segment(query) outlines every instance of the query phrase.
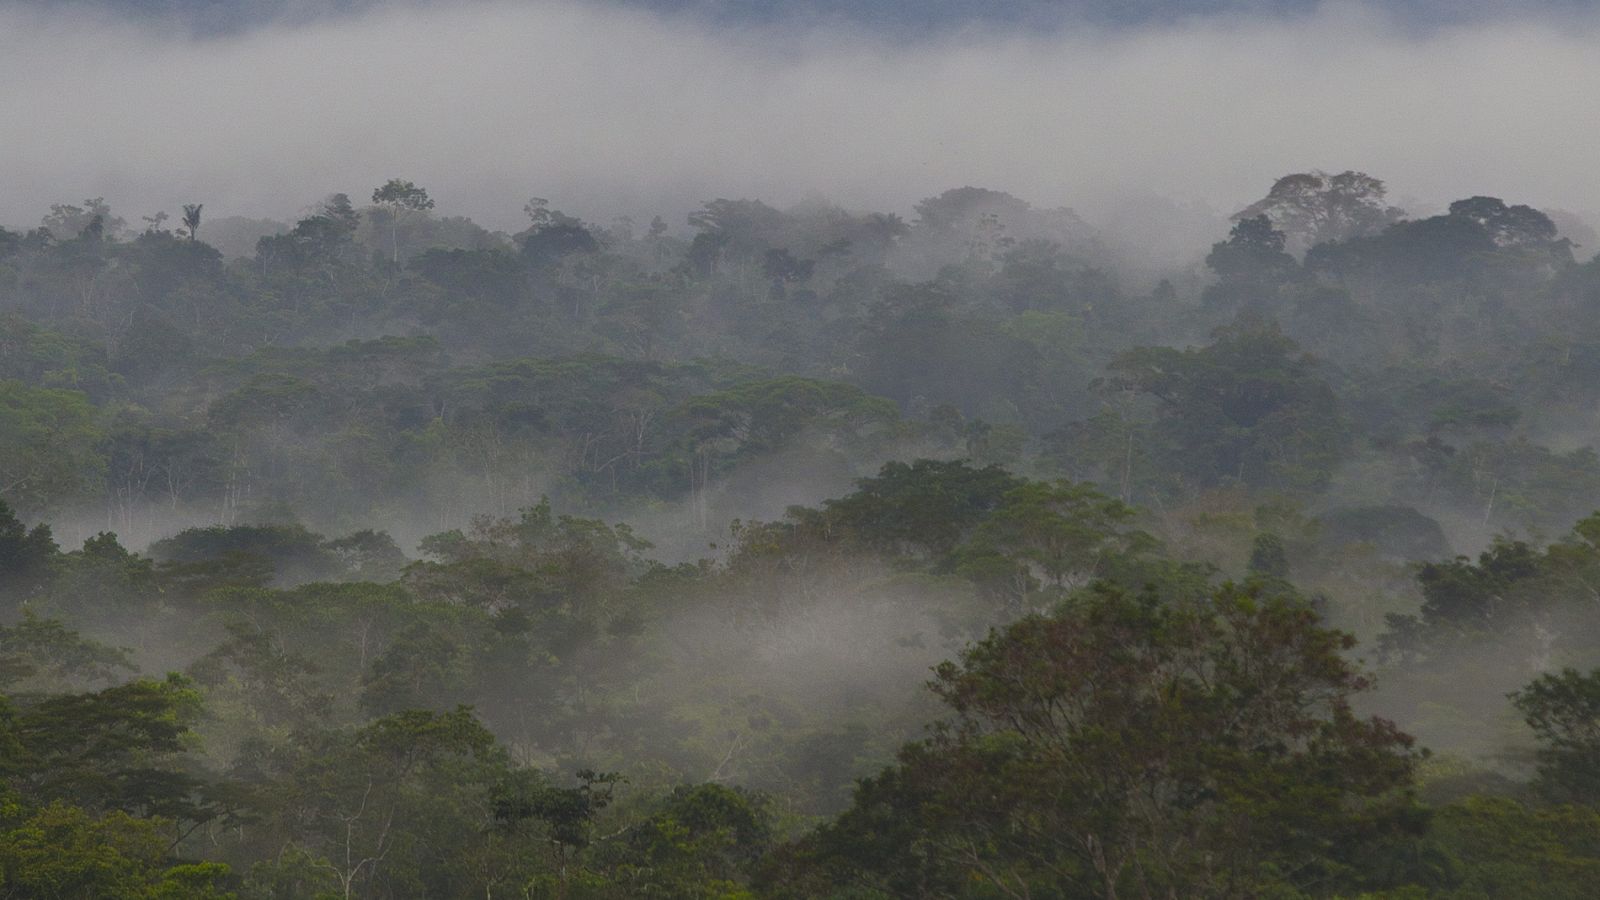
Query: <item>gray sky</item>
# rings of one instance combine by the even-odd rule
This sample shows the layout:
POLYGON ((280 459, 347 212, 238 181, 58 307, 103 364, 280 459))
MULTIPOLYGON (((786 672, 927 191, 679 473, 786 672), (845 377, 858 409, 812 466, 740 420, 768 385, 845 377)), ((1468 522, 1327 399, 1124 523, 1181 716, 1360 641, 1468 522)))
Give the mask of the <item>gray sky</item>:
POLYGON ((469 215, 492 227, 516 226, 529 195, 582 215, 673 213, 713 196, 761 197, 781 204, 818 193, 850 206, 905 210, 920 198, 966 183, 1007 190, 1041 205, 1089 203, 1134 190, 1201 200, 1228 211, 1262 195, 1276 176, 1297 170, 1358 168, 1387 179, 1395 195, 1439 203, 1477 192, 1587 214, 1600 209, 1600 182, 1593 173, 1600 136, 1600 19, 1485 23, 1417 35, 1351 6, 1288 21, 1226 19, 1116 32, 1076 29, 1048 34, 969 30, 892 46, 867 32, 719 27, 603 5, 462 3, 380 9, 362 16, 202 40, 79 13, 0 12, 0 221, 34 225, 50 203, 103 195, 126 218, 203 201, 209 214, 292 217, 327 193, 343 190, 361 200, 383 179, 401 175, 429 188, 441 213, 469 215))

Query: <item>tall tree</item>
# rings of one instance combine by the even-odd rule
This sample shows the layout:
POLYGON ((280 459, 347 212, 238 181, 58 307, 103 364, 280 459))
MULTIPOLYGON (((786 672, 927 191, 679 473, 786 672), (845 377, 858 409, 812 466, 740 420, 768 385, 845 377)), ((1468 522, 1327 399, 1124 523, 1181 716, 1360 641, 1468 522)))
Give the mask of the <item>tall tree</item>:
POLYGON ((1532 730, 1539 743, 1536 787, 1548 800, 1600 805, 1600 668, 1584 674, 1569 668, 1557 673, 1543 675, 1511 695, 1514 704, 1532 730))
POLYGON ((197 239, 198 230, 201 223, 203 204, 184 204, 181 220, 184 227, 184 231, 189 240, 193 241, 197 239))
POLYGON ((398 265, 398 227, 402 216, 424 212, 433 209, 435 205, 426 190, 409 181, 396 178, 390 180, 373 191, 372 199, 387 215, 390 233, 392 262, 398 265))
POLYGON ((1403 217, 1405 211, 1386 204, 1387 189, 1383 181, 1361 172, 1349 171, 1333 175, 1318 170, 1284 176, 1274 183, 1266 197, 1234 215, 1234 221, 1241 222, 1264 215, 1274 228, 1286 234, 1288 251, 1299 256, 1316 244, 1377 234, 1403 217))

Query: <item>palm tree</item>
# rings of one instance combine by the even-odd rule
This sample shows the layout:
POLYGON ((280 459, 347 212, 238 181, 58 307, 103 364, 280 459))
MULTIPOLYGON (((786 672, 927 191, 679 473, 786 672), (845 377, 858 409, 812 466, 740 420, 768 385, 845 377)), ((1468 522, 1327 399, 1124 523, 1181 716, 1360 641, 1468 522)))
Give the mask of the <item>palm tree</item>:
POLYGON ((201 220, 201 214, 204 204, 184 204, 183 209, 182 221, 187 232, 188 238, 192 241, 196 239, 201 220))

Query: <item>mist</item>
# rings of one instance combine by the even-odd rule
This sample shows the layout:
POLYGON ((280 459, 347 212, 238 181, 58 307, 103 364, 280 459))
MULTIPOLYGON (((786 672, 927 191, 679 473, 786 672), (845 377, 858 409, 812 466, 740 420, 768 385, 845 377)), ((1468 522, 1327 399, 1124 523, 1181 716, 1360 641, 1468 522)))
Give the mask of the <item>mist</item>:
POLYGON ((0 298, 0 873, 25 896, 394 897, 1591 896, 1600 852, 1600 187, 1592 176, 1600 16, 1565 2, 1320 4, 1298 0, 929 0, 618 0, 546 2, 328 0, 0 2, 0 298))
POLYGON ((729 24, 608 4, 466 2, 391 6, 195 39, 163 19, 142 25, 88 8, 0 10, 0 114, 7 157, 0 178, 0 220, 33 224, 50 204, 101 195, 130 215, 204 201, 210 214, 292 218, 331 191, 358 195, 396 175, 426 185, 444 211, 513 230, 528 195, 591 218, 663 213, 676 228, 681 212, 712 196, 752 196, 783 205, 816 194, 858 206, 896 210, 952 185, 973 184, 1009 191, 1043 206, 1074 205, 1090 218, 1111 217, 1123 196, 1158 194, 1232 211, 1260 194, 1273 173, 1356 166, 1382 174, 1399 191, 1431 204, 1482 192, 1589 214, 1600 208, 1600 189, 1590 177, 1599 22, 1594 16, 1501 18, 1418 31, 1363 6, 1325 5, 1312 14, 1248 19, 1224 14, 1162 25, 1115 28, 1078 25, 1024 32, 991 25, 957 26, 913 37, 851 25, 729 24))

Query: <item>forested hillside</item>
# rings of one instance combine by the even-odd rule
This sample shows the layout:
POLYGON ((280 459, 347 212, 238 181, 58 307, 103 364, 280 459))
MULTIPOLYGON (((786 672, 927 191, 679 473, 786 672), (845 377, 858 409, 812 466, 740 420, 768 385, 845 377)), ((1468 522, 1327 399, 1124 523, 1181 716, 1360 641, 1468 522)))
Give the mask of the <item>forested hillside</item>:
POLYGON ((482 228, 405 179, 318 200, 295 222, 210 215, 202 203, 141 217, 96 198, 50 207, 36 227, 0 230, 0 897, 1590 897, 1600 863, 1600 240, 1576 216, 1482 195, 1412 214, 1368 174, 1290 174, 1220 228, 1204 258, 1177 261, 1072 211, 969 185, 925 199, 906 215, 810 201, 783 209, 754 199, 712 199, 685 218, 587 222, 534 197, 516 234, 482 228))

